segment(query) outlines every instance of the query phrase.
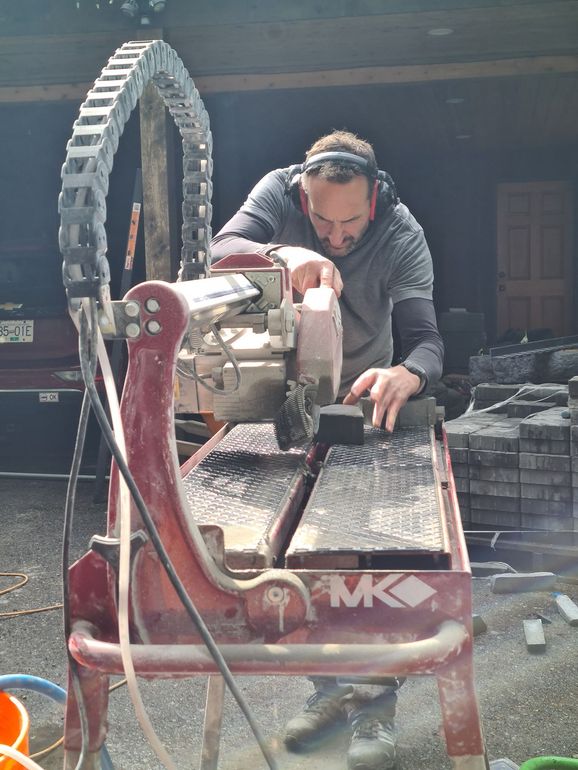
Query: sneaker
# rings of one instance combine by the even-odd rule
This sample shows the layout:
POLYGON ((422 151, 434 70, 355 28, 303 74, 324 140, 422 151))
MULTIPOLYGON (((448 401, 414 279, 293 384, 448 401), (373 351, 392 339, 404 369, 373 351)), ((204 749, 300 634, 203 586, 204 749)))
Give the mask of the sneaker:
POLYGON ((348 752, 348 770, 394 770, 396 763, 396 747, 394 723, 392 718, 378 718, 374 715, 369 715, 356 711, 351 720, 353 731, 348 752))
POLYGON ((284 742, 287 749, 293 752, 300 752, 307 751, 315 747, 328 737, 334 728, 347 722, 347 716, 342 703, 343 696, 349 693, 352 688, 329 692, 317 691, 308 699, 302 712, 287 723, 285 730, 284 742))

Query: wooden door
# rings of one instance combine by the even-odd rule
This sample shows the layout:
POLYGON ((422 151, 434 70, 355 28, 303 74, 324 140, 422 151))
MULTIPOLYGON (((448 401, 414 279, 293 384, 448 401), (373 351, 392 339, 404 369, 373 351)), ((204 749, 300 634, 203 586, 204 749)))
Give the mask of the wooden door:
POLYGON ((497 326, 498 336, 509 329, 551 329, 554 336, 562 336, 573 333, 573 206, 572 185, 567 182, 535 182, 498 185, 497 238, 497 326))

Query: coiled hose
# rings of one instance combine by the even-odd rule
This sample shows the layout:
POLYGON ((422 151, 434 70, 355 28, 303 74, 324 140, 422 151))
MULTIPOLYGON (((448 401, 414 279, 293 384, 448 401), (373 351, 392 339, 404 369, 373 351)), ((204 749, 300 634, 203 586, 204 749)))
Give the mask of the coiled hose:
MULTIPOLYGON (((32 691, 45 696, 62 705, 66 704, 66 692, 63 688, 48 680, 34 676, 17 674, 19 675, 6 675, 0 676, 0 690, 5 691, 10 691, 16 689, 32 691)), ((101 752, 101 757, 103 770, 114 770, 111 758, 105 746, 103 746, 101 752)))

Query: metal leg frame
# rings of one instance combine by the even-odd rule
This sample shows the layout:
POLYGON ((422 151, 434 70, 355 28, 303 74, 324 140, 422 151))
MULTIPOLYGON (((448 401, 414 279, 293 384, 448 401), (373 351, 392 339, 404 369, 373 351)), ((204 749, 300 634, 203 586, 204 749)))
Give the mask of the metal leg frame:
POLYGON ((223 677, 219 675, 212 675, 208 677, 203 737, 203 742, 199 770, 217 770, 218 766, 221 730, 223 714, 225 687, 225 683, 223 677))
POLYGON ((452 763, 453 770, 490 770, 485 751, 474 681, 473 661, 470 650, 436 676, 437 680, 448 756, 452 763))

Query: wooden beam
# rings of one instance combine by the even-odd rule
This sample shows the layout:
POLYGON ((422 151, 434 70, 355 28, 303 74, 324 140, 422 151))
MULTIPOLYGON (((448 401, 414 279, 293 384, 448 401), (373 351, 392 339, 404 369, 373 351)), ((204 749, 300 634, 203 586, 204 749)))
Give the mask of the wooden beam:
POLYGON ((537 57, 479 62, 470 62, 384 67, 367 67, 291 73, 203 76, 196 78, 195 83, 201 94, 206 93, 273 90, 388 84, 402 84, 454 80, 528 76, 550 74, 565 74, 578 72, 578 56, 537 57))
POLYGON ((168 118, 164 103, 153 83, 149 83, 140 100, 141 159, 143 176, 143 213, 145 249, 146 275, 147 280, 175 281, 178 267, 178 235, 176 231, 176 218, 174 188, 175 178, 174 167, 171 161, 175 156, 174 152, 172 119, 168 118))
MULTIPOLYGON (((385 67, 372 67, 304 72, 268 74, 237 74, 202 76, 193 79, 201 94, 253 91, 353 86, 360 85, 401 84, 455 80, 480 79, 542 75, 570 74, 578 72, 578 55, 508 59, 489 61, 385 67)), ((92 83, 80 83, 45 86, 9 87, 0 88, 0 103, 72 101, 82 102, 92 83)))

